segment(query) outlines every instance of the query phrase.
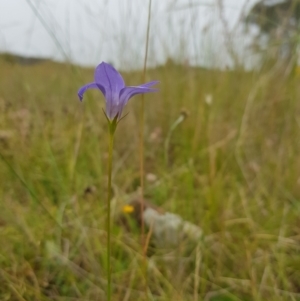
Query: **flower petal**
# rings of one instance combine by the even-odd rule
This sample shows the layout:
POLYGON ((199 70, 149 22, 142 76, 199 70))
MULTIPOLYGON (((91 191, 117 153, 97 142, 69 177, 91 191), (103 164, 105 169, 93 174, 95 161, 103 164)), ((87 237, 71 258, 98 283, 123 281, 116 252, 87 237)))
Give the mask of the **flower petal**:
POLYGON ((124 106, 125 106, 129 99, 135 95, 140 94, 159 91, 157 89, 150 88, 143 86, 148 84, 146 84, 139 86, 129 86, 122 89, 120 93, 120 100, 123 105, 124 106))
POLYGON ((153 81, 140 85, 138 86, 140 87, 148 87, 148 88, 159 83, 159 81, 153 81))
POLYGON ((78 93, 78 96, 80 100, 81 102, 83 98, 83 94, 84 94, 86 90, 91 89, 100 89, 100 87, 94 82, 92 83, 87 84, 79 89, 77 95, 78 93))
POLYGON ((125 87, 125 84, 123 79, 121 75, 114 67, 109 64, 103 62, 97 66, 94 74, 95 82, 103 89, 101 89, 106 99, 106 101, 112 105, 118 105, 119 97, 120 90, 125 87))

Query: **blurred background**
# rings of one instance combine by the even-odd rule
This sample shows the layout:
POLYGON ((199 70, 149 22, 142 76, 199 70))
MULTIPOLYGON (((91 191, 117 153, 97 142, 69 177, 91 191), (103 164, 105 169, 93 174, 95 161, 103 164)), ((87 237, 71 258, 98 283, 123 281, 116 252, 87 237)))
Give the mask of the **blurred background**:
POLYGON ((95 66, 103 61, 113 64, 121 73, 127 85, 138 85, 146 81, 159 80, 159 92, 145 95, 144 154, 145 199, 195 225, 204 234, 196 241, 183 241, 171 249, 154 246, 145 262, 140 242, 140 230, 137 226, 129 232, 120 222, 123 206, 135 198, 141 185, 139 153, 141 98, 136 95, 123 110, 128 114, 116 132, 113 171, 113 197, 112 264, 113 300, 203 300, 207 301, 256 300, 300 300, 300 157, 299 48, 300 0, 154 0, 108 1, 0 0, 0 300, 106 300, 106 265, 107 125, 103 115, 104 99, 99 91, 88 91, 82 103, 78 101, 77 90, 92 80, 95 66), (147 39, 148 44, 147 69, 143 73, 147 39))
MULTIPOLYGON (((143 64, 145 43, 145 32, 147 24, 148 4, 142 1, 90 1, 71 1, 67 0, 59 1, 6 1, 2 0, 0 4, 1 12, 1 20, 0 47, 1 51, 29 57, 49 58, 58 61, 67 61, 86 66, 93 66, 101 60, 112 62, 118 67, 140 68, 143 64)), ((169 58, 195 65, 214 67, 234 67, 237 62, 232 57, 233 53, 248 67, 253 67, 253 54, 249 50, 249 43, 254 36, 250 34, 245 35, 243 31, 243 22, 246 15, 256 2, 244 0, 236 1, 232 0, 218 1, 214 0, 196 1, 179 0, 177 1, 153 1, 149 53, 149 64, 153 66, 163 63, 169 58)))

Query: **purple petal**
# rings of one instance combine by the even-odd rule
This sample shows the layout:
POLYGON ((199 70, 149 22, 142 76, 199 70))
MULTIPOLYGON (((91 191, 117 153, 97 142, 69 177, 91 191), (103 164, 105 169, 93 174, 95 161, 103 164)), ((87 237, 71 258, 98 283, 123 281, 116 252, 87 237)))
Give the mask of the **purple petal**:
POLYGON ((102 88, 101 90, 103 93, 106 99, 107 103, 114 106, 114 105, 118 105, 119 99, 119 94, 121 89, 125 87, 125 84, 123 79, 119 72, 112 66, 111 65, 104 62, 103 62, 96 67, 94 78, 95 76, 95 82, 102 88))
POLYGON ((140 85, 138 86, 140 87, 148 87, 148 88, 159 83, 159 81, 153 81, 140 85))
MULTIPOLYGON (((120 100, 124 107, 129 99, 135 95, 140 94, 159 91, 156 89, 144 87, 146 86, 143 86, 148 84, 144 84, 145 85, 137 86, 131 86, 125 87, 121 90, 120 95, 120 100)), ((151 83, 147 83, 149 84, 151 83)))
POLYGON ((78 96, 80 100, 81 102, 83 98, 83 94, 84 94, 86 90, 91 89, 100 89, 100 87, 94 82, 95 83, 91 83, 87 84, 79 89, 77 95, 78 93, 78 96))

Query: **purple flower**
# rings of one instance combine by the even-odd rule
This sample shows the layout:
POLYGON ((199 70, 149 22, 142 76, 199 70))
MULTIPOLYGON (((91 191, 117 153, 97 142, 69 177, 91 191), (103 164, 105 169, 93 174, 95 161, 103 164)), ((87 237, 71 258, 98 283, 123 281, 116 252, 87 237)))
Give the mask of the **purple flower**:
POLYGON ((96 89, 100 90, 103 94, 105 98, 106 102, 106 113, 107 117, 111 120, 115 118, 120 119, 124 106, 126 105, 130 98, 137 94, 140 94, 157 91, 157 89, 150 88, 154 85, 158 83, 158 81, 154 81, 150 82, 137 86, 125 86, 124 80, 119 72, 113 67, 109 64, 103 62, 96 67, 94 77, 94 82, 87 84, 79 89, 78 94, 80 101, 82 101, 84 92, 89 89, 96 89))

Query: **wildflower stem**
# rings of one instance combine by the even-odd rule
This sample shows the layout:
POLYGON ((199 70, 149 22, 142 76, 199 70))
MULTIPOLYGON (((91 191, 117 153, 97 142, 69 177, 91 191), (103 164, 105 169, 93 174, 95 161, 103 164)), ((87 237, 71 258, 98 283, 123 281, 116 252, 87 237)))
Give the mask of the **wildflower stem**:
POLYGON ((113 148, 114 142, 114 136, 115 128, 114 130, 112 126, 110 123, 109 138, 108 160, 108 185, 107 190, 108 188, 107 199, 107 301, 111 301, 111 189, 112 167, 113 148))

